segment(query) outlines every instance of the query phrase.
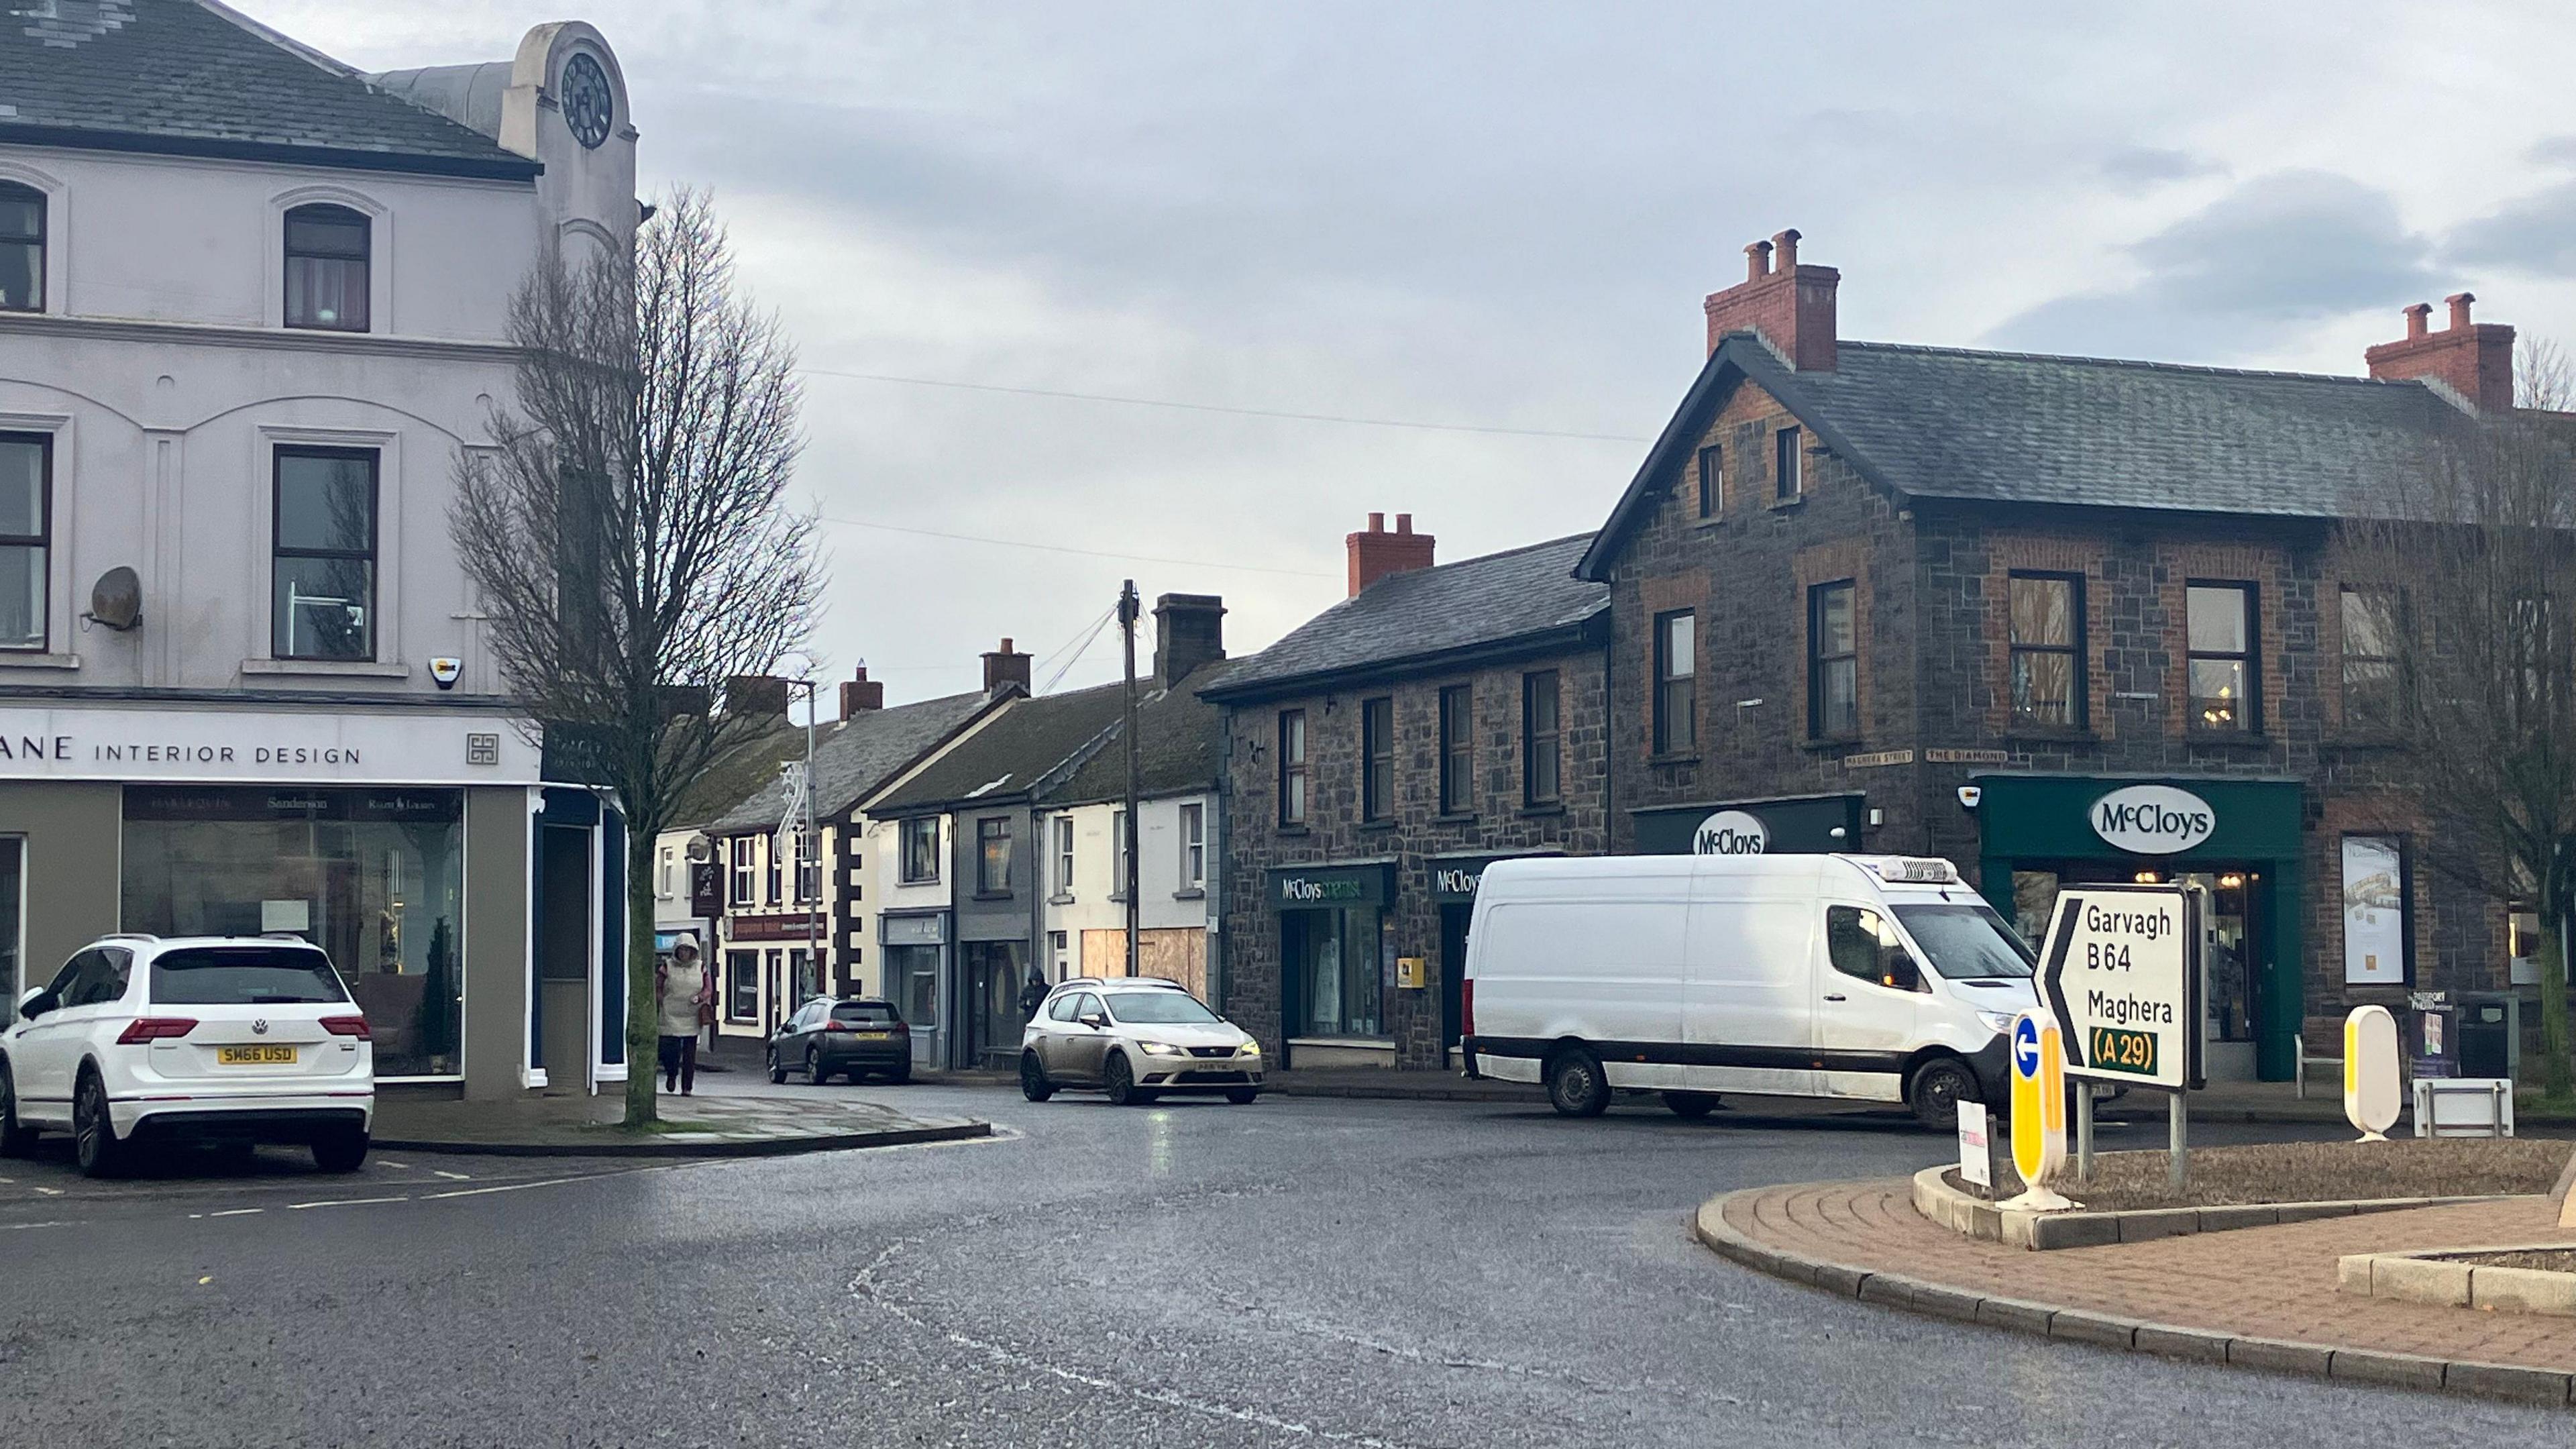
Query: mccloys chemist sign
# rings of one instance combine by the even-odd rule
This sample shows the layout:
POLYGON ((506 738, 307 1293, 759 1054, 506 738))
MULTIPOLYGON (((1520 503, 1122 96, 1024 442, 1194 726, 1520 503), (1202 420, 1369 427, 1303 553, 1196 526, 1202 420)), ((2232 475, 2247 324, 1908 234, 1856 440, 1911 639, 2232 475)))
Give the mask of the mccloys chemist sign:
POLYGON ((2181 886, 2088 886, 2065 889, 2057 898, 2039 976, 2042 1005, 2062 1031, 2067 1076, 2132 1083, 2177 1091, 2200 1084, 2199 902, 2181 886))

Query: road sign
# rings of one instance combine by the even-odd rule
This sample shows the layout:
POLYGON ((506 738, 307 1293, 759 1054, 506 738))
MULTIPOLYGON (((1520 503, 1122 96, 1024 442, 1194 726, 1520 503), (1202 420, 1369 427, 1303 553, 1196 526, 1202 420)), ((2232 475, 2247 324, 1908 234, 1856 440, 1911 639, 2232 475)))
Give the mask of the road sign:
POLYGON ((2114 1081, 2175 1091, 2202 1086, 2200 902, 2182 886, 2073 886, 2058 894, 2038 983, 2043 1006, 2062 1030, 2068 1077, 2114 1081))
POLYGON ((2049 1186, 2063 1165, 2065 1138, 2065 1093, 2062 1048, 2058 1028, 2039 1012, 2022 1012, 2015 1017, 2010 1035, 2011 1099, 2011 1138, 2014 1164, 2027 1189, 2004 1205, 2043 1211, 2061 1210, 2072 1205, 2049 1186))

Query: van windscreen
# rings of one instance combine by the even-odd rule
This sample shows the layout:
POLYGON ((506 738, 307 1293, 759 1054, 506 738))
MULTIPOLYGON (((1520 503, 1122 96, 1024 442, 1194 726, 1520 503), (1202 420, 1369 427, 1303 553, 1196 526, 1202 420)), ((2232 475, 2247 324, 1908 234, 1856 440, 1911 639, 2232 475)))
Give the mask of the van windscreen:
POLYGON ((1977 903, 1895 904, 1894 913, 1928 956, 1934 969, 1943 977, 1954 980, 1980 978, 2028 978, 2034 974, 2036 959, 2029 946, 1986 904, 1977 903))

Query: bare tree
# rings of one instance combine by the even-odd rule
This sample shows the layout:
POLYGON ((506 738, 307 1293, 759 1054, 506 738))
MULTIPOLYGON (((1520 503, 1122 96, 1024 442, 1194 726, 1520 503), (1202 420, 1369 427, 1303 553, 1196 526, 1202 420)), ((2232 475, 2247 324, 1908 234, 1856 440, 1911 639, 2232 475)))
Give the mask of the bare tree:
POLYGON ((771 722, 753 712, 712 707, 727 679, 767 673, 804 642, 821 585, 811 518, 789 512, 783 498, 800 445, 793 353, 778 324, 738 290, 725 234, 704 195, 683 190, 664 200, 627 257, 545 257, 512 300, 509 329, 519 352, 514 405, 494 408, 495 450, 461 455, 449 532, 489 619, 489 639, 508 686, 593 781, 614 790, 627 827, 627 1123, 655 1121, 657 1026, 650 875, 654 846, 680 791, 718 755, 771 722))
POLYGON ((2385 658, 2359 692, 2347 686, 2347 713, 2360 701, 2384 728, 2396 750, 2387 775, 2429 829, 2418 836, 2417 858, 2499 902, 2538 914, 2543 1091, 2557 1102, 2576 1099, 2563 925, 2576 887, 2566 846, 2576 823, 2576 635, 2567 612, 2576 605, 2576 423, 2544 412, 2461 422, 2452 437, 2390 481, 2340 533, 2344 580, 2356 591, 2346 609, 2346 632, 2362 631, 2361 648, 2346 646, 2348 680, 2354 654, 2385 658))
POLYGON ((2532 338, 2519 341, 2515 361, 2515 394, 2518 408, 2566 411, 2576 407, 2576 369, 2563 347, 2553 338, 2532 338))

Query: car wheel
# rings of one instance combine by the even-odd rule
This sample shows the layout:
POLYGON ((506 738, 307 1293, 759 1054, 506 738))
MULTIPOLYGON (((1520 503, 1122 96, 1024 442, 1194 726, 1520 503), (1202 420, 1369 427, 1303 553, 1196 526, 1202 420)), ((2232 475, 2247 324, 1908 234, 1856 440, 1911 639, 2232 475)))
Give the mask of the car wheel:
POLYGON ((117 1140, 103 1082, 93 1068, 84 1068, 75 1091, 74 1114, 75 1162, 82 1173, 95 1179, 115 1176, 123 1166, 127 1146, 117 1140))
POLYGON ((321 1171, 331 1173, 346 1173, 355 1171, 361 1166, 369 1150, 370 1136, 366 1130, 352 1128, 338 1130, 315 1140, 311 1148, 316 1166, 321 1171))
POLYGON ((1226 1099, 1231 1103, 1237 1105, 1247 1105, 1256 1101, 1260 1093, 1256 1088, 1237 1088, 1226 1091, 1226 1099))
POLYGON ((824 1085, 828 1081, 829 1075, 822 1066, 818 1048, 809 1048, 805 1063, 805 1068, 813 1085, 818 1086, 824 1085))
POLYGON ((1548 1061, 1545 1071, 1545 1085, 1552 1107, 1562 1115, 1579 1117, 1597 1116, 1607 1109, 1612 1092, 1601 1063, 1588 1048, 1572 1047, 1560 1051, 1548 1061))
POLYGON ((1047 1079, 1041 1062, 1034 1052, 1024 1052, 1020 1061, 1020 1083, 1025 1100, 1035 1103, 1045 1102, 1053 1096, 1056 1089, 1047 1079))
POLYGON ((769 1081, 773 1084, 781 1084, 785 1082, 787 1073, 780 1061, 774 1047, 767 1053, 767 1072, 769 1081))
POLYGON ((0 1061, 0 1157, 18 1157, 26 1155, 32 1148, 36 1133, 34 1129, 22 1125, 17 1117, 13 1078, 5 1061, 0 1061))
POLYGON ((1150 1100, 1150 1095, 1139 1091, 1135 1084, 1132 1068, 1122 1052, 1113 1052, 1107 1059, 1103 1074, 1103 1086, 1110 1102, 1116 1105, 1139 1105, 1150 1100))
POLYGON ((1691 1120, 1704 1118, 1719 1106, 1718 1094, 1686 1091, 1668 1091, 1661 1094, 1665 1105, 1677 1116, 1691 1120))
POLYGON ((1962 1101, 1981 1101, 1981 1092, 1974 1075, 1965 1063, 1954 1057, 1938 1057, 1918 1069, 1908 1088, 1907 1103, 1923 1127, 1938 1132, 1956 1132, 1957 1104, 1962 1101))

